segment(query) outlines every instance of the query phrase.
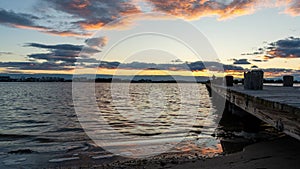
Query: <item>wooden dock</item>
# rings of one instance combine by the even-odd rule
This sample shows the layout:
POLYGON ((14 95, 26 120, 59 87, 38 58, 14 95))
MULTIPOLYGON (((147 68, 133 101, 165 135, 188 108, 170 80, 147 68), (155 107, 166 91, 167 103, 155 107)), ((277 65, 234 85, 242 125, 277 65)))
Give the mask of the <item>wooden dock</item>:
POLYGON ((211 85, 209 82, 206 86, 210 92, 214 92, 219 97, 225 98, 229 102, 234 105, 251 114, 265 122, 273 126, 279 130, 299 140, 300 140, 300 87, 286 87, 264 86, 263 90, 245 90, 243 85, 237 85, 232 87, 228 87, 219 85, 211 85))

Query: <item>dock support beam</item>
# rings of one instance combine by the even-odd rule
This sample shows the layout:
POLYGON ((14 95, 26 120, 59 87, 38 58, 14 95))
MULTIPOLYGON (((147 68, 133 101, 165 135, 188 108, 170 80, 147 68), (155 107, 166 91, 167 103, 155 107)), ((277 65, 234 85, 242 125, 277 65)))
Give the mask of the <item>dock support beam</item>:
POLYGON ((221 125, 227 127, 225 126, 232 128, 239 128, 244 131, 246 132, 253 133, 259 132, 261 130, 261 126, 262 122, 261 120, 245 111, 237 106, 233 104, 228 101, 226 101, 225 109, 224 110, 223 115, 220 122, 221 125))

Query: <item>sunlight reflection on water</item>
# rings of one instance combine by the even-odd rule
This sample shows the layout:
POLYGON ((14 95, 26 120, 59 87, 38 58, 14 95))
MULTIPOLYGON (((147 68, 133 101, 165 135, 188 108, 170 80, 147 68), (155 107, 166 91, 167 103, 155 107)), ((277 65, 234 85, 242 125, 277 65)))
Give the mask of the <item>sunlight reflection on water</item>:
MULTIPOLYGON (((101 133, 98 139, 107 141, 106 148, 115 149, 123 153, 133 153, 147 151, 157 152, 166 146, 175 147, 169 152, 179 152, 189 150, 197 151, 201 154, 205 155, 206 149, 220 153, 219 142, 210 134, 215 130, 214 121, 214 116, 208 116, 213 109, 205 86, 200 84, 184 84, 187 85, 197 85, 201 94, 201 98, 195 98, 184 103, 188 107, 193 107, 196 101, 198 105, 198 113, 194 118, 195 123, 186 123, 189 116, 179 110, 181 102, 176 84, 132 84, 130 90, 130 104, 135 106, 126 106, 126 103, 121 98, 112 100, 112 96, 110 92, 110 84, 106 83, 98 83, 96 86, 96 100, 100 111, 100 115, 106 119, 108 123, 114 130, 120 132, 122 137, 114 138, 110 136, 110 130, 99 130, 103 124, 99 124, 97 120, 81 122, 89 125, 89 128, 85 128, 86 131, 97 134, 101 133), (130 111, 134 109, 140 114, 137 116, 130 111), (143 145, 136 149, 132 149, 132 145, 143 145), (125 139, 127 136, 134 136, 132 140, 125 139), (178 141, 184 139, 183 143, 176 145, 178 141), (176 118, 184 120, 172 120, 176 118), (160 102, 160 100, 165 100, 165 102, 160 102)), ((14 150, 23 149, 29 149, 34 152, 61 155, 67 154, 69 152, 84 152, 88 153, 93 150, 87 147, 93 145, 91 140, 85 133, 80 124, 75 113, 72 98, 72 83, 0 83, 0 151, 6 153, 14 150)), ((103 154, 104 150, 97 149, 98 154, 103 154)), ((91 112, 84 114, 88 117, 91 112)), ((99 112, 95 111, 96 115, 99 116, 99 112)))

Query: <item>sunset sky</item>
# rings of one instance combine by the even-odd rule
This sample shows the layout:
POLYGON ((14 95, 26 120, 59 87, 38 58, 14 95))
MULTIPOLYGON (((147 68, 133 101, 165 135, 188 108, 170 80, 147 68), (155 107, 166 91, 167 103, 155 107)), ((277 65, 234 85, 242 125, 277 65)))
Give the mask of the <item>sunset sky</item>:
MULTIPOLYGON (((259 68, 264 69, 268 77, 278 77, 284 74, 290 74, 300 77, 300 0, 162 0, 22 0, 0 0, 0 31, 1 35, 0 56, 0 73, 47 73, 72 74, 76 64, 81 73, 93 73, 96 66, 99 74, 115 74, 117 67, 120 74, 136 74, 138 70, 142 74, 162 74, 166 71, 174 72, 170 74, 190 75, 189 70, 193 71, 192 75, 205 75, 205 67, 210 66, 214 67, 213 63, 201 65, 200 61, 207 62, 215 62, 220 61, 224 66, 225 71, 231 74, 244 71, 248 68, 259 68), (121 34, 133 32, 134 29, 146 27, 147 31, 160 27, 163 23, 176 22, 177 18, 180 23, 192 24, 204 37, 199 37, 193 34, 194 37, 183 41, 188 44, 193 41, 206 39, 217 54, 215 59, 202 44, 198 46, 200 50, 205 51, 198 56, 182 44, 164 36, 145 35, 120 43, 111 50, 114 45, 121 40, 121 34), (109 51, 104 60, 100 55, 105 53, 105 51, 109 51), (149 46, 148 50, 141 50, 144 46, 149 46), (152 69, 147 71, 141 69, 152 69)), ((171 23, 163 28, 174 32, 181 31, 179 37, 192 34, 185 26, 172 27, 171 23)))

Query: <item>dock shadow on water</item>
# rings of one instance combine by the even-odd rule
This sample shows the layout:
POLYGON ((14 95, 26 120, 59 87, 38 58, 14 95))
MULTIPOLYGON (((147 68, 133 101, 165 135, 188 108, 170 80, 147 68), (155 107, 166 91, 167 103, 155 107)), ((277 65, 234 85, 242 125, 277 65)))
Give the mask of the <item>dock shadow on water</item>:
MULTIPOLYGON (((72 83, 0 83, 0 102, 2 110, 0 116, 0 168, 73 168, 109 165, 123 165, 122 161, 131 160, 124 157, 137 152, 151 152, 156 156, 147 158, 151 160, 170 159, 159 163, 163 166, 168 162, 176 164, 180 159, 193 160, 239 151, 246 145, 262 140, 279 137, 281 135, 265 124, 259 122, 259 128, 251 128, 241 120, 246 117, 240 117, 226 109, 222 119, 217 129, 215 124, 222 113, 214 106, 204 85, 200 84, 182 84, 186 85, 197 85, 202 98, 195 98, 189 102, 182 102, 176 93, 178 89, 176 84, 132 84, 130 90, 130 104, 136 105, 135 110, 126 104, 122 98, 113 101, 109 83, 96 83, 96 99, 100 112, 86 112, 87 116, 100 116, 104 118, 110 127, 119 132, 122 137, 115 138, 111 136, 110 130, 101 130, 104 124, 98 123, 97 118, 93 121, 78 121, 72 100, 72 83), (180 112, 180 106, 192 107, 198 104, 198 111, 191 123, 181 123, 189 121, 190 116, 185 116, 185 112, 180 112), (94 132, 97 138, 107 143, 105 147, 99 147, 85 132, 94 132), (161 154, 156 153, 167 147, 168 151, 161 154), (117 150, 120 154, 114 154, 105 150, 117 150), (130 113, 136 111, 140 112, 139 116, 130 113), (90 128, 82 128, 85 122, 90 128), (165 99, 165 103, 157 101, 165 99), (134 139, 126 140, 127 136, 134 139)), ((247 117, 246 122, 253 117, 247 117)), ((144 161, 140 158, 139 162, 144 161)))

